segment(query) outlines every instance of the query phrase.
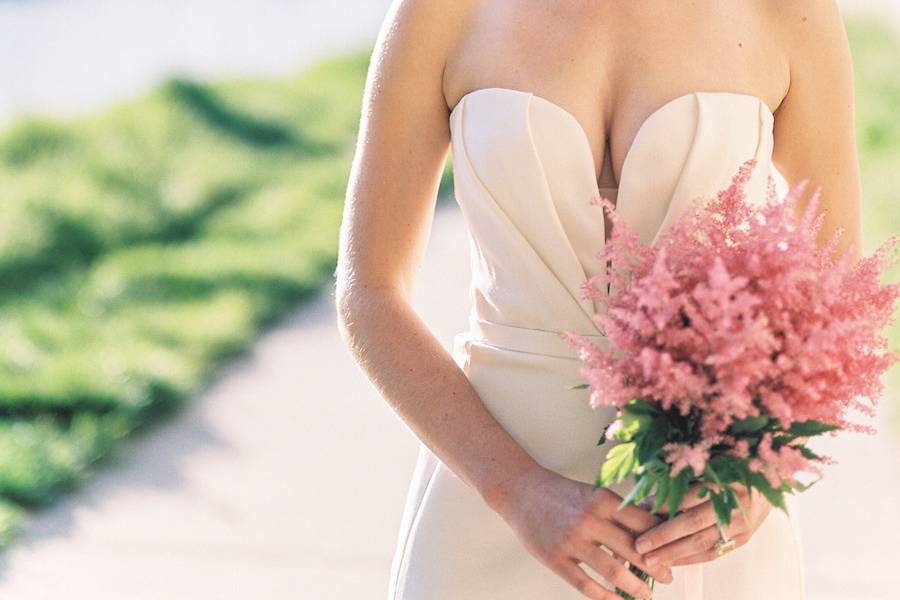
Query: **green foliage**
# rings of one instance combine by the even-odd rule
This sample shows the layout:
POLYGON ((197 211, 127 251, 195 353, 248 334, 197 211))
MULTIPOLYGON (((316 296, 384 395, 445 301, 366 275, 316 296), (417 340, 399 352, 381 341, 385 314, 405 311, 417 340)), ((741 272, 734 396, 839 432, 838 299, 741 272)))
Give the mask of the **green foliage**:
POLYGON ((771 504, 785 511, 787 510, 784 501, 782 489, 776 489, 771 486, 765 476, 757 472, 750 472, 750 479, 752 486, 761 492, 771 504))
POLYGON ((603 487, 620 482, 626 477, 632 474, 637 467, 638 463, 635 453, 636 444, 633 442, 625 442, 615 446, 608 452, 605 460, 601 468, 596 484, 603 487))
POLYGON ((796 422, 792 423, 789 432, 792 436, 802 437, 813 436, 838 429, 840 428, 836 425, 814 420, 809 420, 804 422, 796 422))
POLYGON ((668 500, 670 489, 674 488, 673 487, 671 478, 667 477, 658 477, 656 487, 654 494, 654 501, 651 508, 652 513, 656 513, 660 511, 668 500))
MULTIPOLYGON (((627 477, 634 476, 634 483, 621 503, 621 507, 639 503, 653 495, 650 511, 659 512, 667 505, 670 519, 677 514, 691 485, 700 483, 699 498, 709 497, 721 525, 730 525, 732 512, 737 509, 746 517, 743 506, 738 502, 733 484, 759 489, 773 505, 785 511, 784 494, 810 487, 799 482, 792 484, 785 482, 780 488, 774 489, 762 474, 750 471, 749 458, 713 452, 702 475, 696 477, 690 468, 684 468, 673 478, 663 450, 664 445, 683 436, 686 428, 680 415, 673 412, 667 413, 647 402, 635 400, 627 404, 617 418, 615 432, 612 437, 621 442, 608 452, 595 483, 595 488, 621 482, 627 477)), ((751 442, 751 454, 756 451, 763 431, 774 432, 773 449, 801 437, 818 435, 836 428, 830 424, 814 421, 798 423, 787 432, 780 431, 778 422, 766 416, 759 416, 738 421, 731 429, 732 433, 751 442)), ((795 445, 809 459, 820 459, 818 455, 803 445, 795 445)))
POLYGON ((640 463, 647 464, 661 453, 663 447, 669 439, 671 435, 671 429, 670 424, 665 418, 658 418, 651 420, 647 419, 647 424, 637 443, 637 456, 640 463))
POLYGON ((637 434, 645 432, 648 428, 652 426, 652 420, 649 415, 643 414, 637 414, 626 410, 620 419, 621 426, 615 433, 613 438, 623 441, 629 441, 634 439, 637 434))
POLYGON ((725 487, 722 492, 711 492, 710 500, 716 515, 717 522, 724 527, 730 524, 732 512, 736 509, 742 508, 737 499, 733 489, 729 487, 725 487))
POLYGON ((637 478, 635 483, 621 503, 619 508, 623 508, 630 504, 635 504, 645 500, 650 493, 653 487, 657 482, 657 477, 647 474, 637 478))
POLYGON ((634 398, 625 405, 625 408, 628 413, 642 415, 658 416, 662 415, 662 411, 657 407, 640 398, 634 398))
POLYGON ((675 477, 670 480, 668 488, 667 500, 668 504, 668 512, 671 518, 677 514, 686 495, 693 478, 693 473, 687 469, 684 469, 675 477))
POLYGON ((738 501, 735 493, 730 484, 734 482, 741 482, 749 485, 749 476, 750 472, 746 465, 746 460, 728 456, 718 456, 723 460, 715 461, 711 460, 707 462, 705 471, 707 476, 703 481, 707 483, 714 483, 715 487, 709 489, 710 498, 717 516, 717 521, 720 525, 725 526, 730 524, 732 511, 738 508, 746 520, 747 516, 743 507, 738 501), (720 473, 716 467, 724 469, 720 473))
MULTIPOLYGON (((181 79, 169 81, 136 101, 114 106, 96 115, 69 121, 35 118, 19 119, 0 133, 0 355, 0 545, 11 537, 23 508, 48 504, 77 485, 100 461, 110 459, 122 441, 149 421, 169 414, 209 381, 222 361, 243 351, 261 330, 331 280, 336 261, 337 239, 370 51, 326 60, 297 75, 275 79, 241 79, 208 84, 181 79)), ((445 192, 451 177, 446 169, 441 191, 445 192)))
POLYGON ((740 483, 749 487, 750 481, 749 476, 750 472, 748 468, 746 459, 725 455, 718 455, 711 458, 708 465, 708 471, 716 477, 712 481, 723 483, 740 483))
MULTIPOLYGON (((868 255, 890 235, 896 233, 897 224, 900 220, 900 204, 896 195, 900 187, 900 122, 897 116, 897 108, 900 104, 900 37, 888 22, 849 15, 844 18, 853 55, 856 108, 856 137, 860 160, 863 200, 863 250, 868 255)), ((895 367, 884 377, 889 388, 883 399, 892 403, 894 431, 900 435, 900 405, 897 392, 900 388, 900 368, 895 367)), ((891 348, 900 348, 900 320, 896 320, 888 329, 891 348)), ((900 263, 885 276, 887 280, 896 281, 900 273, 900 263)))
POLYGON ((742 420, 734 422, 731 426, 730 429, 732 433, 738 435, 742 434, 755 433, 760 431, 769 424, 770 418, 766 415, 762 414, 757 416, 748 417, 742 420))

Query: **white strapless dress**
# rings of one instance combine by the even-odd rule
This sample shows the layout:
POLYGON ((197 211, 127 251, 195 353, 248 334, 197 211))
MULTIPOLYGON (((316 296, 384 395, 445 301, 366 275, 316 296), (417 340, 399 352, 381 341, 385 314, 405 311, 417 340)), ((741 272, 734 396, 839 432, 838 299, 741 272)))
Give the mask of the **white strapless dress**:
MULTIPOLYGON (((602 339, 590 315, 598 307, 580 297, 580 284, 602 267, 596 255, 605 236, 602 208, 589 200, 598 193, 615 200, 617 214, 649 243, 698 196, 708 196, 727 186, 742 162, 754 156, 758 164, 746 188, 749 199, 763 202, 770 176, 782 196, 788 184, 771 162, 774 117, 768 105, 757 96, 732 92, 694 92, 669 100, 642 123, 623 164, 619 188, 598 188, 589 140, 579 121, 562 107, 530 92, 497 87, 478 89, 463 96, 450 115, 455 195, 468 227, 472 273, 470 327, 453 338, 453 355, 490 412, 539 463, 568 477, 592 483, 610 445, 596 446, 601 432, 613 416, 612 409, 590 409, 587 390, 571 390, 567 387, 581 382, 576 354, 558 337, 563 328, 602 339)), ((585 597, 531 555, 503 520, 422 443, 410 486, 391 570, 389 600, 574 600, 585 597)), ((657 583, 654 600, 804 600, 803 571, 796 502, 788 496, 789 517, 775 508, 747 544, 711 563, 673 567, 674 583, 657 583)), ((612 488, 624 496, 632 479, 612 488)))

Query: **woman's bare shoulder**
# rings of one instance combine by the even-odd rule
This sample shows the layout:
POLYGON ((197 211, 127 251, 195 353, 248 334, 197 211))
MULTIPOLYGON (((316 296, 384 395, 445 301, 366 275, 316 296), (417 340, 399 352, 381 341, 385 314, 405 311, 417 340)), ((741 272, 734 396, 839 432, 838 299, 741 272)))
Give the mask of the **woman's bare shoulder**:
POLYGON ((786 2, 779 0, 768 0, 765 4, 772 25, 779 33, 787 48, 796 53, 805 53, 815 56, 818 50, 836 42, 841 42, 845 37, 845 31, 839 6, 837 0, 793 0, 786 2))
POLYGON ((421 41, 437 40, 453 34, 453 26, 473 10, 485 0, 393 0, 387 10, 379 36, 383 37, 398 33, 416 33, 423 34, 429 37, 421 41))
POLYGON ((369 71, 371 92, 376 92, 381 88, 381 79, 390 77, 393 89, 404 88, 404 92, 411 91, 422 83, 431 82, 437 77, 440 82, 449 55, 462 35, 471 14, 485 0, 394 0, 387 11, 376 40, 369 71))
POLYGON ((790 87, 786 98, 775 117, 773 160, 790 184, 805 179, 811 179, 808 194, 818 186, 823 190, 819 209, 824 211, 823 240, 840 226, 849 233, 842 238, 841 247, 852 244, 858 248, 861 232, 860 205, 861 201, 860 172, 856 147, 853 62, 846 31, 836 0, 791 0, 791 2, 772 2, 781 18, 778 27, 788 51, 790 66, 790 87))

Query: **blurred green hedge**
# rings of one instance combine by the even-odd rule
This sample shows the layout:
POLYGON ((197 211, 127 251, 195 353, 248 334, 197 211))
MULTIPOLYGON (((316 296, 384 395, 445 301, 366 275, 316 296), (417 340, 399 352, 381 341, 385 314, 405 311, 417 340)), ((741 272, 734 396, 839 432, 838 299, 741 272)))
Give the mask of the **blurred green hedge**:
MULTIPOLYGON (((244 349, 262 326, 319 288, 331 275, 335 257, 335 239, 366 65, 365 55, 333 60, 285 81, 234 81, 209 85, 173 79, 140 100, 70 123, 31 118, 14 123, 0 138, 0 192, 3 196, 0 241, 0 491, 8 516, 17 512, 13 507, 46 503, 73 485, 120 440, 152 416, 168 411, 205 383, 219 361, 244 349)), ((0 520, 0 529, 16 521, 10 516, 0 520)))
MULTIPOLYGON (((845 19, 850 39, 855 74, 858 152, 860 161, 863 197, 863 220, 864 250, 867 255, 872 252, 891 235, 900 235, 900 37, 890 21, 850 16, 845 19)), ((900 438, 900 368, 894 367, 885 379, 887 391, 881 401, 887 404, 895 436, 900 438)), ((890 346, 896 350, 900 349, 900 322, 895 322, 890 331, 890 346)), ((890 281, 900 281, 900 264, 887 275, 890 281)))
POLYGON ((121 440, 149 420, 169 412, 205 384, 222 361, 243 351, 262 329, 330 280, 336 261, 337 233, 355 142, 369 51, 320 62, 297 76, 279 79, 240 79, 208 84, 180 79, 170 80, 141 99, 71 122, 36 117, 15 121, 0 134, 0 473, 0 541, 8 538, 24 508, 45 504, 76 485, 99 459, 110 456, 121 440))

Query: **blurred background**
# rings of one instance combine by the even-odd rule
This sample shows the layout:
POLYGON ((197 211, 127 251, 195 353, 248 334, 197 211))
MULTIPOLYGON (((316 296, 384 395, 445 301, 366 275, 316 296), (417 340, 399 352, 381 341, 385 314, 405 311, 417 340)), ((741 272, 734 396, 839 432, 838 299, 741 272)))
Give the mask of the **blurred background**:
MULTIPOLYGON (((0 600, 95 599, 380 598, 386 594, 389 568, 418 443, 351 360, 336 331, 332 282, 343 197, 354 147, 367 61, 389 0, 190 0, 0 0, 0 544, 0 600)), ((813 446, 841 461, 800 500, 809 600, 888 600, 900 590, 900 549, 888 533, 900 533, 900 418, 896 369, 880 409, 878 436, 851 434, 813 446)), ((899 228, 900 206, 900 5, 892 0, 842 1, 856 72, 859 154, 863 171, 865 251, 870 252, 899 228)), ((415 307, 444 344, 467 325, 468 249, 463 221, 453 201, 448 163, 415 307)))

